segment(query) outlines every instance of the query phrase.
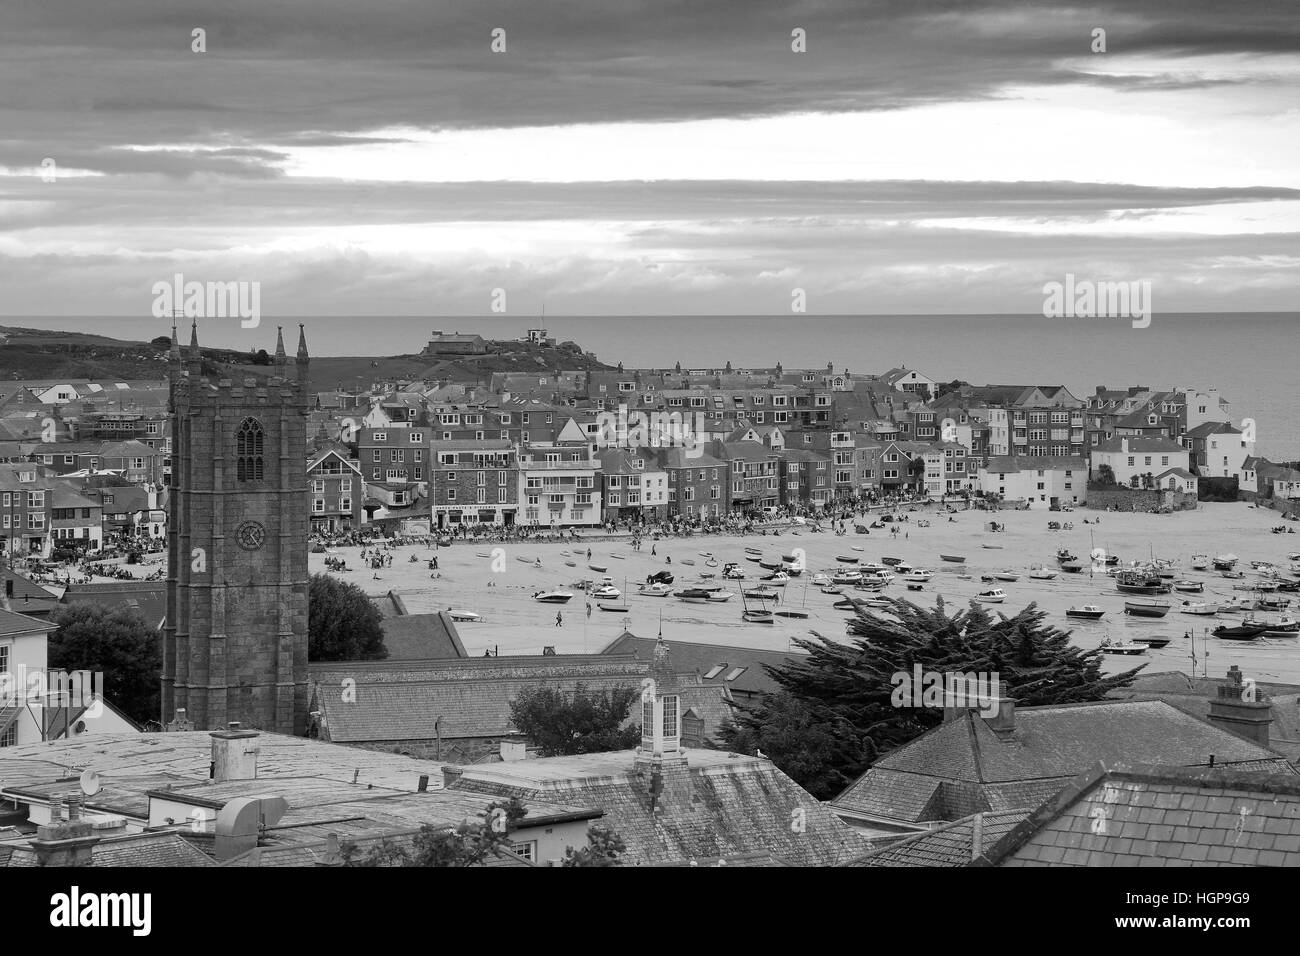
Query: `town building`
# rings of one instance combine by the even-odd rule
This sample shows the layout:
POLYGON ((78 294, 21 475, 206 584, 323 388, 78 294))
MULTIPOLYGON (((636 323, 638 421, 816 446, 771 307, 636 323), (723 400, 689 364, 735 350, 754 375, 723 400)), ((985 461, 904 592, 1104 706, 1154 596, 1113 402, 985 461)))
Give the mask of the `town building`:
POLYGON ((432 527, 442 530, 468 529, 477 526, 510 527, 519 520, 521 497, 521 473, 515 446, 505 439, 476 440, 435 440, 430 449, 431 461, 430 512, 432 527))

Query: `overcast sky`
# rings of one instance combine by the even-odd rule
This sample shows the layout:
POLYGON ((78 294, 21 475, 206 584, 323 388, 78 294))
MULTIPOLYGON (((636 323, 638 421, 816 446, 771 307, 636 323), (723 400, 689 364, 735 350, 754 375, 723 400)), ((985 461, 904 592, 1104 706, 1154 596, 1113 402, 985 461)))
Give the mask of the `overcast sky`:
POLYGON ((1300 20, 1294 0, 1134 2, 1063 6, 923 0, 473 2, 428 0, 167 0, 41 0, 0 10, 0 314, 150 314, 152 284, 181 271, 188 280, 259 280, 264 314, 488 314, 493 289, 505 288, 510 314, 596 314, 769 314, 789 311, 792 289, 805 289, 809 313, 1038 312, 1044 283, 1065 277, 1151 281, 1157 311, 1296 310, 1300 283, 1300 20), (1091 52, 1093 29, 1105 29, 1106 53, 1091 52), (193 29, 205 29, 207 53, 192 52, 193 29), (791 51, 793 29, 806 30, 806 53, 791 51), (505 30, 505 52, 492 52, 492 30, 505 30), (41 177, 45 158, 56 164, 53 183, 41 177))

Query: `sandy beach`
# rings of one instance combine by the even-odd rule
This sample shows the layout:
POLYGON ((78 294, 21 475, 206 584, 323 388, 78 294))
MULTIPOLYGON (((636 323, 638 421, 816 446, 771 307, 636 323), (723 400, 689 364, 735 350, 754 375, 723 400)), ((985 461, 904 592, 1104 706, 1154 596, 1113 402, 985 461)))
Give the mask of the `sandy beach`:
MULTIPOLYGON (((1056 550, 1066 547, 1085 561, 1092 548, 1104 548, 1125 563, 1154 557, 1176 560, 1180 578, 1204 581, 1204 595, 1166 595, 1175 608, 1162 619, 1130 618, 1123 613, 1123 597, 1104 574, 1061 574, 1054 579, 995 583, 1008 593, 1006 603, 990 607, 1010 614, 1035 601, 1084 648, 1095 647, 1108 637, 1117 642, 1139 636, 1164 635, 1173 639, 1167 647, 1138 656, 1108 656, 1107 670, 1121 670, 1144 662, 1150 671, 1192 671, 1191 648, 1183 633, 1194 629, 1198 659, 1208 650, 1210 675, 1222 674, 1234 662, 1255 679, 1300 683, 1300 648, 1295 641, 1226 642, 1202 635, 1220 623, 1235 624, 1241 615, 1198 617, 1176 612, 1182 599, 1222 600, 1238 593, 1232 586, 1252 581, 1251 560, 1271 561, 1286 569, 1289 552, 1300 551, 1300 534, 1272 535, 1268 528, 1279 523, 1278 513, 1238 504, 1204 504, 1198 511, 1171 515, 1036 511, 962 512, 952 517, 916 511, 895 538, 887 529, 841 536, 794 526, 778 535, 714 536, 644 542, 638 553, 628 540, 535 544, 456 544, 435 549, 420 544, 395 548, 392 566, 377 572, 362 567, 358 547, 333 549, 352 569, 337 575, 376 596, 396 591, 412 614, 452 608, 477 612, 483 619, 457 625, 467 650, 474 657, 496 648, 503 654, 535 654, 552 645, 560 653, 596 653, 626 629, 642 637, 662 632, 670 639, 781 650, 813 632, 842 639, 849 614, 832 608, 835 600, 811 583, 812 572, 840 567, 839 554, 876 562, 886 555, 937 572, 921 592, 910 592, 898 578, 884 593, 931 606, 939 595, 950 605, 963 606, 986 586, 979 575, 1011 568, 1024 575, 1033 563, 1054 567, 1056 550), (760 548, 769 556, 803 549, 808 571, 785 586, 783 603, 810 612, 806 620, 777 617, 774 625, 743 622, 740 593, 725 603, 695 604, 635 593, 648 574, 667 568, 675 574, 674 589, 700 581, 700 572, 721 570, 721 562, 740 561, 752 586, 765 571, 743 557, 745 548, 760 548), (605 566, 629 612, 586 611, 587 597, 572 584, 602 577, 587 565, 605 566), (1237 553, 1247 577, 1239 582, 1189 568, 1192 554, 1237 553), (1098 623, 1067 620, 1064 610, 1087 602, 1102 607, 1107 613, 1098 623), (566 606, 534 602, 532 594, 555 587, 576 591, 566 606), (1048 520, 1072 521, 1073 531, 1048 531, 1048 520), (441 577, 431 580, 426 560, 436 553, 441 577), (940 553, 967 557, 964 566, 941 561, 940 553), (1006 525, 1005 533, 984 530, 990 518, 1006 525), (707 569, 702 551, 715 555, 720 567, 707 569), (918 519, 931 520, 930 528, 917 527, 918 519), (1102 523, 1083 525, 1085 517, 1102 523)), ((325 554, 311 554, 312 571, 323 571, 325 554)))

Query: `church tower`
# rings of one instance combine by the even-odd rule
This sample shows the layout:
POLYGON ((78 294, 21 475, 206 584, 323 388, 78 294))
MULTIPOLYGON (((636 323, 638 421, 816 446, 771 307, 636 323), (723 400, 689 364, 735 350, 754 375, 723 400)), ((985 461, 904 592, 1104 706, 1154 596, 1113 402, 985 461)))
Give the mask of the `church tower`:
POLYGON ((181 707, 196 730, 222 730, 233 720, 246 727, 288 734, 305 734, 308 714, 308 507, 306 451, 308 353, 301 325, 298 350, 292 370, 279 332, 271 378, 214 379, 205 373, 194 327, 184 356, 173 328, 169 363, 172 459, 168 525, 167 614, 163 641, 162 720, 166 724, 181 707))

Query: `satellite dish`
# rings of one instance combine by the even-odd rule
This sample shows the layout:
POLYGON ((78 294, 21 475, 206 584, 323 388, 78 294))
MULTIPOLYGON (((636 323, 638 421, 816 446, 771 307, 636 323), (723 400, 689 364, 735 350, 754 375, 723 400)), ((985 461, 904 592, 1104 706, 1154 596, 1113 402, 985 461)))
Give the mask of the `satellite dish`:
POLYGON ((80 788, 84 795, 90 796, 94 795, 100 791, 101 787, 100 775, 95 771, 91 769, 84 770, 79 778, 80 788))

